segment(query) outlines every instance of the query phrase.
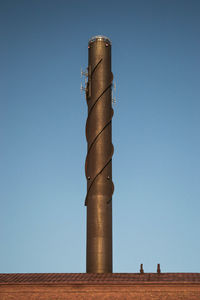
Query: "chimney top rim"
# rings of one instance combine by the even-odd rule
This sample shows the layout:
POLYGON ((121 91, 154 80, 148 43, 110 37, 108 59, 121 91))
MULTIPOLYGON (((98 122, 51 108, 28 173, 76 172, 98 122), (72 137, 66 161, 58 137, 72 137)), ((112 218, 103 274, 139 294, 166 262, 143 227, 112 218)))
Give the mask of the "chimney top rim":
POLYGON ((93 36, 90 40, 89 38, 89 44, 90 44, 96 41, 103 41, 109 43, 111 46, 111 41, 108 37, 101 35, 95 35, 97 36, 93 36))

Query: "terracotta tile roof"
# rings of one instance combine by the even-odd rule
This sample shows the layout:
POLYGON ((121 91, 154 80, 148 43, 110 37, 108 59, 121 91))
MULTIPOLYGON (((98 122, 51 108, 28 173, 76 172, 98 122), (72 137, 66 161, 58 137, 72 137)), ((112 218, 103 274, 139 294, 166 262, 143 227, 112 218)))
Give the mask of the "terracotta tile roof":
POLYGON ((146 273, 142 274, 138 273, 122 273, 104 274, 70 273, 18 273, 16 274, 12 273, 10 274, 0 274, 0 285, 3 284, 127 284, 150 283, 154 283, 158 282, 163 283, 176 283, 180 282, 191 283, 200 283, 200 273, 163 273, 159 274, 155 273, 146 273))

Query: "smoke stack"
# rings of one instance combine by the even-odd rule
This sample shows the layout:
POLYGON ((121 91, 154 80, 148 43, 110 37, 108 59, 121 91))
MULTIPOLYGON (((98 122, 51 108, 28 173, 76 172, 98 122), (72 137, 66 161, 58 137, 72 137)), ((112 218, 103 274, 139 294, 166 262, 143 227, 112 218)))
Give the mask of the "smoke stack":
POLYGON ((86 269, 88 273, 112 273, 112 196, 114 188, 112 180, 112 157, 113 153, 112 136, 112 118, 113 114, 112 103, 112 87, 113 75, 111 71, 111 41, 107 38, 103 36, 97 36, 89 40, 88 49, 88 73, 87 71, 88 80, 86 88, 86 97, 88 108, 88 116, 86 124, 86 136, 88 148, 85 166, 85 170, 87 181, 87 193, 85 203, 87 207, 87 246, 86 269))

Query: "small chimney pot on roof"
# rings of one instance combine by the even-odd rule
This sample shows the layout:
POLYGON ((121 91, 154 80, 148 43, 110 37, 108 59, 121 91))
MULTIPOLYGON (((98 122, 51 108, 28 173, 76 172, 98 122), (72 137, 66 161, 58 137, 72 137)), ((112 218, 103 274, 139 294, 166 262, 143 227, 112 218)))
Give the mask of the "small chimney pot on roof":
POLYGON ((160 264, 157 264, 157 273, 160 274, 161 273, 160 264))
POLYGON ((143 274, 144 273, 143 264, 141 264, 140 267, 140 273, 143 274))

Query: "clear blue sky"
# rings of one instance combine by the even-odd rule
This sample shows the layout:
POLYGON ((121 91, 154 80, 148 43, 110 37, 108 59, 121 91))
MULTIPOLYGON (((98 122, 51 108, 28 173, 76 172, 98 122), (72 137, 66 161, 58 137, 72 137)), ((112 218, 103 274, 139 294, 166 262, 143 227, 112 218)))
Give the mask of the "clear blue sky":
POLYGON ((101 33, 111 38, 113 47, 112 65, 117 87, 117 103, 113 120, 113 142, 115 149, 113 160, 113 179, 115 186, 113 201, 113 252, 114 272, 138 272, 142 262, 146 272, 156 272, 156 264, 160 263, 162 272, 200 272, 200 108, 200 2, 193 0, 81 1, 44 0, 1 0, 0 7, 0 186, 0 272, 85 272, 86 212, 84 201, 86 190, 84 167, 86 152, 85 125, 87 114, 87 108, 84 96, 80 94, 80 67, 87 68, 87 44, 90 37, 101 33))

